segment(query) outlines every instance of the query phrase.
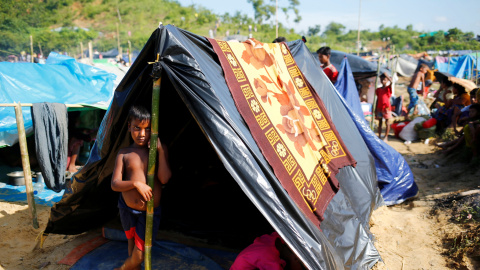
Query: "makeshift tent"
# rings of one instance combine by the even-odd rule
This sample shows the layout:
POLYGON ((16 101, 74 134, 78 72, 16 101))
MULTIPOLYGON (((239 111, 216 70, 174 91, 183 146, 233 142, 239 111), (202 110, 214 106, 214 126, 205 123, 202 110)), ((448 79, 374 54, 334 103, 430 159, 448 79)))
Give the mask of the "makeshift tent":
POLYGON ((391 70, 395 70, 399 75, 406 77, 412 77, 414 74, 418 64, 418 60, 416 61, 417 63, 413 63, 401 57, 396 57, 390 61, 392 61, 392 66, 391 70))
POLYGON ((468 55, 464 55, 459 57, 445 57, 437 56, 435 59, 435 68, 442 72, 447 72, 458 78, 469 79, 478 77, 478 70, 477 64, 478 64, 476 56, 468 55))
MULTIPOLYGON (((75 59, 52 52, 48 58, 46 64, 22 63, 18 63, 0 62, 0 103, 5 104, 11 104, 15 102, 28 103, 49 102, 84 105, 88 107, 106 109, 108 106, 113 94, 113 83, 115 75, 94 67, 76 62, 75 59)), ((18 139, 16 121, 13 107, 4 107, 0 106, 0 147, 13 145, 18 139)), ((22 109, 25 126, 27 133, 32 131, 32 119, 29 106, 22 109)))
POLYGON ((173 230, 202 238, 216 237, 223 246, 236 244, 236 248, 246 247, 255 237, 276 230, 300 259, 310 269, 356 269, 371 268, 380 258, 368 230, 370 216, 374 208, 383 202, 377 185, 374 161, 340 98, 334 88, 302 41, 298 40, 287 44, 305 78, 322 100, 340 136, 357 163, 356 167, 348 166, 340 169, 336 176, 341 188, 328 205, 320 228, 310 221, 281 185, 253 138, 251 133, 236 107, 217 57, 207 39, 169 25, 155 31, 117 89, 111 105, 102 123, 88 162, 67 184, 64 197, 52 209, 45 233, 76 234, 103 224, 117 215, 116 205, 119 195, 111 190, 110 181, 116 155, 119 149, 130 144, 127 129, 126 117, 130 106, 139 103, 147 105, 151 102, 152 66, 149 62, 154 62, 158 55, 164 74, 160 90, 159 137, 168 146, 170 165, 173 175, 163 192, 162 221, 160 228, 173 230))
MULTIPOLYGON (((373 77, 377 75, 377 64, 368 61, 358 56, 352 54, 348 54, 344 52, 332 50, 331 52, 331 56, 330 60, 333 65, 339 70, 341 67, 344 57, 346 56, 350 65, 353 75, 355 80, 363 79, 373 77)), ((381 68, 381 73, 386 72, 389 74, 391 72, 384 68, 381 68)))
POLYGON ((342 101, 344 102, 348 112, 354 121, 364 141, 375 160, 378 182, 385 204, 391 205, 400 203, 416 195, 418 191, 418 189, 409 166, 403 156, 386 143, 379 139, 376 135, 370 128, 367 122, 365 121, 349 64, 346 58, 343 60, 335 87, 343 98, 342 101))

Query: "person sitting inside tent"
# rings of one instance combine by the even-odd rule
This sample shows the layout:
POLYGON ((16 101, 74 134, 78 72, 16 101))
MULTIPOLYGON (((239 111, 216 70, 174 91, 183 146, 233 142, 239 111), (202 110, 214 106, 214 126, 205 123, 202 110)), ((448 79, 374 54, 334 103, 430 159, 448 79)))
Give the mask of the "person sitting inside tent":
POLYGON ((276 231, 271 234, 266 234, 256 238, 252 244, 240 252, 230 269, 231 270, 255 270, 253 269, 268 270, 295 269, 305 269, 303 265, 296 255, 293 253, 276 231))
POLYGON ((158 138, 157 146, 158 158, 156 175, 153 190, 147 183, 147 169, 149 153, 151 130, 151 115, 149 111, 143 107, 139 106, 132 106, 129 112, 128 119, 128 127, 133 143, 128 147, 119 150, 115 163, 111 183, 111 187, 113 191, 121 192, 118 202, 118 206, 122 225, 128 240, 128 252, 129 256, 124 263, 119 269, 140 269, 140 266, 144 259, 145 243, 146 210, 148 201, 154 199, 154 212, 152 234, 153 238, 156 234, 160 220, 160 200, 162 188, 160 188, 170 180, 171 174, 167 160, 167 155, 164 147, 158 138))
POLYGON ((408 106, 407 111, 408 111, 407 118, 409 113, 412 108, 414 109, 413 114, 417 114, 418 112, 417 106, 418 104, 418 99, 419 99, 416 88, 417 89, 421 82, 421 90, 422 94, 425 86, 425 75, 429 69, 429 67, 425 64, 421 64, 419 69, 413 76, 409 85, 407 89, 409 94, 410 102, 408 106))
POLYGON ((382 131, 382 127, 383 119, 385 119, 386 130, 385 133, 384 141, 388 141, 388 136, 390 129, 390 119, 392 119, 392 114, 390 100, 391 95, 392 97, 392 92, 391 85, 392 81, 390 77, 385 73, 380 75, 382 87, 376 89, 375 93, 377 96, 377 101, 375 113, 375 117, 379 120, 378 130, 379 138, 381 138, 382 131), (390 84, 387 83, 390 81, 390 84))
POLYGON ((472 150, 474 157, 478 156, 479 152, 480 140, 480 104, 472 104, 469 109, 469 118, 463 129, 463 135, 456 139, 446 143, 436 145, 444 149, 445 154, 451 153, 465 142, 466 147, 472 150))
POLYGON ((67 167, 67 171, 70 175, 78 171, 76 166, 76 162, 80 152, 80 149, 84 142, 90 142, 92 139, 90 135, 90 131, 88 130, 78 128, 79 119, 80 115, 80 111, 74 111, 68 113, 68 132, 67 167))
POLYGON ((317 53, 320 61, 322 65, 321 66, 324 72, 333 84, 336 82, 338 76, 338 72, 334 65, 330 63, 331 51, 330 47, 321 47, 321 48, 317 50, 317 53))

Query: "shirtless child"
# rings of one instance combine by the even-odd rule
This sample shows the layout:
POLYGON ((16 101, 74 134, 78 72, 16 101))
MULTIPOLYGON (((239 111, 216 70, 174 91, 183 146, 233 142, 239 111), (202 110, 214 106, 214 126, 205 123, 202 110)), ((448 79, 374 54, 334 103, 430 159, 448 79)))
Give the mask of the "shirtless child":
MULTIPOLYGON (((409 85, 407 89, 409 94, 410 102, 407 109, 408 113, 413 107, 414 109, 413 115, 418 113, 417 107, 419 96, 418 98, 417 89, 421 81, 421 92, 423 93, 425 85, 425 75, 429 69, 429 67, 425 64, 421 64, 419 69, 413 76, 409 85)), ((408 115, 407 113, 407 117, 408 119, 408 115)))
POLYGON ((172 175, 168 165, 165 150, 158 138, 157 145, 158 158, 157 169, 157 175, 153 191, 147 183, 147 174, 148 156, 151 132, 151 117, 150 112, 144 108, 139 106, 132 106, 129 112, 128 119, 128 129, 134 142, 129 146, 120 150, 117 155, 112 178, 111 185, 112 190, 123 193, 119 196, 118 204, 120 216, 124 230, 128 239, 128 252, 129 256, 124 263, 119 269, 140 269, 142 263, 144 259, 144 248, 147 202, 152 199, 154 200, 153 236, 155 236, 159 225, 160 217, 160 210, 161 186, 167 183, 172 175))

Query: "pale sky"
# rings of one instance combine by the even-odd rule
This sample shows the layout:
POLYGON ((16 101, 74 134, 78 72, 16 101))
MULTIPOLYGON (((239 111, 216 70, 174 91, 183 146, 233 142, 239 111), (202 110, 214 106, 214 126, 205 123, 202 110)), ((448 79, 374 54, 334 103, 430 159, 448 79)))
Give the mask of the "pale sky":
MULTIPOLYGON (((376 32, 381 24, 392 27, 396 25, 403 29, 409 24, 413 25, 414 30, 427 32, 439 30, 447 30, 456 27, 465 32, 473 32, 480 35, 480 0, 394 0, 300 0, 299 8, 302 21, 296 25, 293 21, 293 12, 290 16, 290 22, 286 23, 284 13, 279 11, 279 20, 297 31, 306 31, 309 27, 320 23, 322 32, 329 23, 333 21, 345 25, 347 29, 358 30, 359 9, 361 1, 360 29, 369 29, 376 32)), ((232 2, 225 0, 176 0, 184 6, 193 5, 202 6, 211 10, 218 15, 227 12, 234 14, 237 10, 253 18, 254 14, 252 5, 245 0, 239 0, 232 2)), ((289 1, 285 0, 278 0, 279 6, 287 6, 289 1)))

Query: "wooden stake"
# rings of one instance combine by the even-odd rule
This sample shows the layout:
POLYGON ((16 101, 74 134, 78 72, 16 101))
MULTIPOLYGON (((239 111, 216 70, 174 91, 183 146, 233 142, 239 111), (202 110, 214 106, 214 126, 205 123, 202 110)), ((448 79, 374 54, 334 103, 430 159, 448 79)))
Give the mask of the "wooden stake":
POLYGON ((132 62, 132 55, 131 46, 131 42, 132 41, 128 40, 128 48, 129 46, 128 53, 128 62, 131 66, 132 62))
MULTIPOLYGON (((370 126, 373 132, 373 125, 375 118, 375 114, 376 104, 377 98, 375 93, 374 95, 374 101, 372 107, 372 119, 370 123, 370 126)), ((380 61, 382 56, 380 56, 378 60, 377 71, 377 75, 375 80, 374 89, 376 90, 378 82, 380 69, 380 61)), ((388 134, 387 135, 388 137, 388 134)))
POLYGON ((89 43, 88 41, 89 55, 89 57, 92 64, 93 62, 93 45, 91 40, 89 43))
MULTIPOLYGON (((155 171, 157 160, 157 151, 158 129, 159 99, 160 91, 161 77, 153 81, 152 98, 151 123, 151 133, 149 155, 147 174, 147 181, 152 190, 154 189, 155 171)), ((151 255, 153 226, 154 204, 154 200, 152 199, 147 202, 146 220, 145 241, 145 270, 151 270, 151 255)), ((158 62, 158 54, 156 62, 158 62)))
POLYGON ((31 34, 30 36, 30 40, 31 56, 31 62, 34 63, 33 48, 33 38, 31 34))
POLYGON ((39 226, 37 219, 36 209, 34 197, 32 180, 31 171, 27 146, 25 129, 22 111, 22 107, 19 102, 15 108, 16 119, 19 138, 20 151, 21 151, 22 164, 24 175, 27 197, 28 204, 31 211, 32 218, 33 222, 33 227, 38 230, 39 226))

